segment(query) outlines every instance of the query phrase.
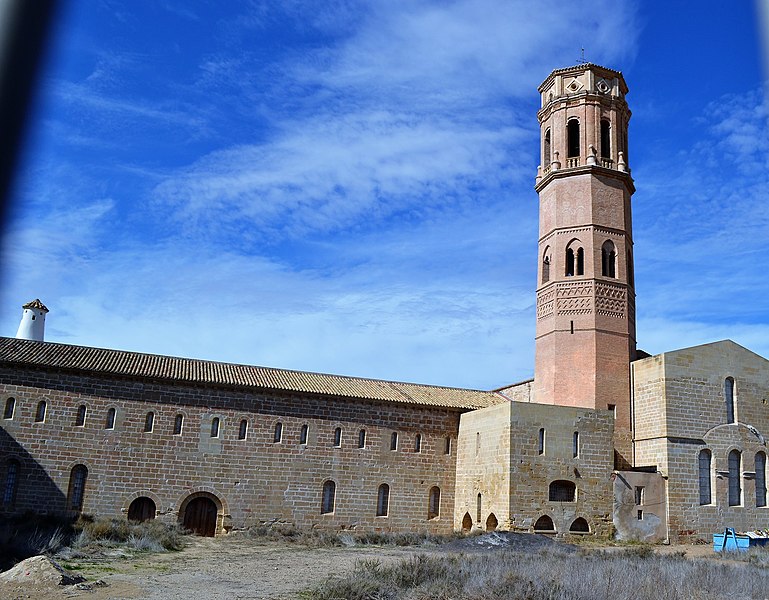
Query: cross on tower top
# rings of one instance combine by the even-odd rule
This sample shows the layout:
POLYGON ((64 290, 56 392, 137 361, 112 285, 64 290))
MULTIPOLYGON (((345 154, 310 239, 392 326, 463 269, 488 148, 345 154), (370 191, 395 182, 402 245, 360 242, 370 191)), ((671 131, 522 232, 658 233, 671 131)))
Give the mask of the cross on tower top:
POLYGON ((586 64, 590 61, 585 60, 585 50, 583 46, 581 49, 581 57, 577 60, 578 64, 586 64))

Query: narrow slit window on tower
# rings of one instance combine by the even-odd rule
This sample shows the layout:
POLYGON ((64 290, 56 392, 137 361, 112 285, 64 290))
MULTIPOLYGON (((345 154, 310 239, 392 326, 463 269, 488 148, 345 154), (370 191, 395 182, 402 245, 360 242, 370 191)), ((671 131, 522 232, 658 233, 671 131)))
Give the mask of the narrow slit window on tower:
POLYGON ((396 432, 392 432, 391 437, 390 446, 390 450, 392 451, 396 451, 398 446, 398 433, 396 432))
POLYGON ((480 523, 481 522, 482 514, 482 494, 478 492, 476 500, 476 522, 480 523))
POLYGON ((727 423, 735 423, 734 398, 734 391, 735 383, 733 377, 727 377, 724 382, 724 393, 726 408, 726 413, 727 423))
POLYGON ((538 434, 538 455, 545 455, 545 449, 546 433, 544 428, 540 428, 538 434))
POLYGON ((108 409, 105 422, 105 429, 109 430, 113 430, 115 426, 116 413, 116 409, 114 407, 108 409))
POLYGON ((584 275, 584 251, 581 247, 577 249, 576 256, 576 275, 584 275))
POLYGON ((766 454, 760 450, 755 456, 755 491, 756 507, 767 507, 766 473, 766 454))
POLYGON ((451 447, 452 443, 450 435, 445 438, 444 449, 444 454, 446 455, 450 455, 451 453, 451 447))
POLYGON ((550 265, 551 261, 550 256, 550 247, 546 247, 543 255, 542 264, 542 283, 547 283, 550 278, 550 265))
POLYGON ((300 430, 300 434, 299 443, 301 445, 306 445, 308 441, 308 436, 309 428, 308 424, 303 424, 300 430))
POLYGON ((545 132, 544 140, 543 155, 543 167, 549 167, 552 161, 551 156, 551 132, 549 128, 545 132))
POLYGON ((602 119, 600 125, 600 131, 601 147, 600 152, 602 158, 611 158, 611 147, 610 136, 611 128, 609 120, 602 119))
POLYGON ((630 250, 627 250, 627 260, 626 264, 627 276, 627 280, 629 285, 634 286, 634 273, 632 256, 630 250))
POLYGON ((174 422, 174 426, 173 435, 181 435, 183 430, 184 415, 180 413, 175 416, 174 422))
POLYGON ((365 429, 361 429, 360 431, 359 429, 358 444, 358 448, 363 449, 361 448, 365 448, 366 444, 366 431, 365 429))
POLYGON ((342 439, 342 431, 341 427, 337 427, 334 432, 334 447, 341 447, 342 439))
POLYGON ((273 442, 278 443, 282 441, 283 426, 282 422, 276 422, 274 429, 273 442))
POLYGON ((578 119, 574 118, 568 121, 567 128, 567 135, 568 139, 567 146, 567 157, 570 158, 580 157, 580 125, 578 119))
POLYGON ((414 452, 416 453, 421 453, 422 438, 421 434, 417 433, 415 437, 414 452))
POLYGON ((239 426, 238 437, 239 440, 244 440, 247 438, 248 426, 248 419, 242 419, 239 426))
POLYGON ((220 420, 218 417, 214 417, 211 422, 211 426, 210 435, 211 438, 218 438, 220 431, 220 420))
POLYGON ((575 458, 579 457, 580 448, 579 447, 579 432, 575 431, 573 434, 573 443, 572 448, 573 458, 575 458))
POLYGON ((602 246, 602 275, 606 277, 615 278, 616 276, 616 250, 614 244, 608 239, 602 246))

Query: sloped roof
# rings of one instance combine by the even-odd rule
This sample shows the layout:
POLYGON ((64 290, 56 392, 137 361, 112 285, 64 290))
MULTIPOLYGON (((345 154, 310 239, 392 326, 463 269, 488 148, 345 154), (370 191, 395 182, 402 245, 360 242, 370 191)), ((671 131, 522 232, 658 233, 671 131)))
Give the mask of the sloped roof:
POLYGON ((507 401, 504 397, 493 392, 351 377, 209 361, 55 343, 0 337, 0 363, 84 372, 206 385, 221 385, 270 390, 317 394, 459 409, 473 409, 485 407, 507 401))
POLYGON ((33 300, 27 303, 22 306, 23 309, 35 309, 42 310, 49 313, 49 309, 38 299, 33 300))

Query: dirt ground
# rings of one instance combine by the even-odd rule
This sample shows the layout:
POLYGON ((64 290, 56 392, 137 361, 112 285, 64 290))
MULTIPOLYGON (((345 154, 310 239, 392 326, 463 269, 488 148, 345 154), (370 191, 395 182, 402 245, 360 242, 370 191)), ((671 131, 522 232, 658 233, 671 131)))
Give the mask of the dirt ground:
MULTIPOLYGON (((93 560, 74 560, 64 565, 86 576, 92 589, 79 589, 75 586, 61 586, 0 583, 0 598, 11 600, 54 600, 63 598, 177 600, 196 598, 203 600, 296 600, 304 590, 334 574, 342 574, 352 569, 358 560, 373 558, 386 563, 418 554, 437 552, 488 552, 504 547, 527 551, 537 551, 554 546, 567 551, 577 551, 574 547, 556 542, 545 536, 519 534, 515 537, 496 538, 492 536, 464 543, 421 547, 376 547, 308 548, 282 542, 257 542, 245 538, 231 539, 193 538, 185 551, 157 554, 144 554, 132 557, 116 556, 93 560), (106 586, 92 585, 100 579, 106 586)), ((686 551, 688 556, 713 556, 710 546, 657 547, 658 552, 686 551)))

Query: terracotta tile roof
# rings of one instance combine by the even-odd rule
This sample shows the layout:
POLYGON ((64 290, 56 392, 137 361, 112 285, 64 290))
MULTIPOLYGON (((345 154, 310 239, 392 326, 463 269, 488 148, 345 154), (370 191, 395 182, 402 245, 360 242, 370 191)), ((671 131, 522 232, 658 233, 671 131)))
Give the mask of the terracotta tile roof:
POLYGON ((306 393, 462 409, 475 409, 505 402, 505 398, 493 392, 396 382, 218 362, 45 342, 38 342, 13 338, 0 337, 0 363, 132 377, 177 382, 231 386, 269 390, 306 393))
POLYGON ((32 301, 27 303, 22 306, 23 309, 37 309, 42 310, 49 313, 49 309, 38 299, 32 301))

